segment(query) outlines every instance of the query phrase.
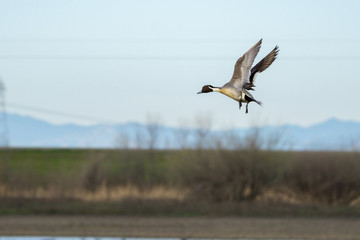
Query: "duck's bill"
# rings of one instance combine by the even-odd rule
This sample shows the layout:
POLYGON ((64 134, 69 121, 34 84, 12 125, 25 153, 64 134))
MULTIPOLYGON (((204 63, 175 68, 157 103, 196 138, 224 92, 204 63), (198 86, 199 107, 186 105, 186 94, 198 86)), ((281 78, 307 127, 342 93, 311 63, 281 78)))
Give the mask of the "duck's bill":
POLYGON ((201 94, 202 92, 201 91, 196 94, 201 94))

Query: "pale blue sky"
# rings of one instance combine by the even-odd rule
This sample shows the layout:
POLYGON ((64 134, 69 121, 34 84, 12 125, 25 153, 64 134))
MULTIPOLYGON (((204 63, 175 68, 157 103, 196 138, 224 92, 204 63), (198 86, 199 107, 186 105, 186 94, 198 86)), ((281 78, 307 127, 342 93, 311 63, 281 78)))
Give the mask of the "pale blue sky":
POLYGON ((172 1, 118 1, 114 0, 54 1, 9 0, 0 2, 0 75, 6 84, 7 112, 26 114, 56 123, 75 123, 84 124, 92 122, 80 119, 28 110, 34 108, 88 116, 120 122, 135 121, 145 122, 147 114, 159 114, 165 124, 176 126, 183 121, 191 122, 197 114, 212 114, 215 127, 221 128, 247 126, 253 122, 257 124, 279 124, 288 123, 306 126, 334 117, 346 120, 360 121, 359 69, 360 59, 360 1, 190 1, 186 0, 172 1), (262 37, 263 44, 256 61, 267 54, 277 44, 280 48, 279 57, 268 70, 258 75, 254 96, 265 105, 260 107, 253 103, 249 105, 249 114, 244 114, 245 109, 239 110, 236 102, 220 94, 196 94, 205 83, 220 87, 231 78, 235 61, 262 37))

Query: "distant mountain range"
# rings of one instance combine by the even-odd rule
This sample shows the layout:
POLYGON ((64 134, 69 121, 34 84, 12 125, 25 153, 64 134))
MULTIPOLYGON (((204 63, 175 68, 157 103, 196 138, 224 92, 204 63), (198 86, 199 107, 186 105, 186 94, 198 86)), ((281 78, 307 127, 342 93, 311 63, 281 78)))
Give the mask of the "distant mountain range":
POLYGON ((360 150, 360 123, 356 122, 333 119, 307 127, 303 127, 294 125, 272 126, 268 126, 256 128, 238 128, 224 131, 192 128, 177 128, 154 124, 149 125, 132 122, 121 124, 111 125, 101 124, 90 126, 83 126, 72 124, 56 125, 40 120, 31 117, 14 114, 8 114, 7 117, 9 141, 11 147, 36 147, 83 148, 115 148, 119 147, 126 148, 168 148, 175 149, 183 147, 191 148, 195 148, 199 146, 206 147, 216 147, 221 146, 227 148, 246 147, 250 139, 256 140, 256 144, 263 148, 286 150, 360 150))

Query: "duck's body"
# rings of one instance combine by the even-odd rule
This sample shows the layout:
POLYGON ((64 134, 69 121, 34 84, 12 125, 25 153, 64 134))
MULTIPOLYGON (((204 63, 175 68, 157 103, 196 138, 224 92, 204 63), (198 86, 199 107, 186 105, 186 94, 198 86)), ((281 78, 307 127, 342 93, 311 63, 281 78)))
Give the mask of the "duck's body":
POLYGON ((239 101, 241 99, 242 95, 242 93, 236 88, 232 86, 225 86, 221 87, 216 87, 212 88, 214 92, 218 92, 223 94, 235 100, 235 101, 239 101))
POLYGON ((241 108, 242 104, 242 103, 246 103, 246 113, 248 113, 248 104, 253 101, 260 105, 261 107, 262 103, 261 102, 256 100, 246 89, 244 89, 241 91, 240 91, 236 88, 232 86, 225 86, 226 84, 222 87, 214 87, 210 85, 207 85, 203 87, 207 87, 210 89, 214 92, 218 92, 223 94, 233 99, 238 102, 239 102, 239 108, 241 108))
POLYGON ((248 104, 253 101, 262 106, 261 102, 256 100, 247 90, 254 90, 255 84, 254 86, 255 77, 258 73, 263 71, 270 66, 275 59, 278 52, 278 48, 277 46, 265 57, 257 64, 252 68, 251 67, 256 56, 260 48, 262 40, 257 43, 247 52, 240 58, 236 62, 232 79, 221 87, 214 87, 210 85, 205 85, 199 93, 218 92, 223 94, 233 99, 239 103, 239 107, 241 109, 242 103, 246 103, 246 113, 248 113, 248 104))

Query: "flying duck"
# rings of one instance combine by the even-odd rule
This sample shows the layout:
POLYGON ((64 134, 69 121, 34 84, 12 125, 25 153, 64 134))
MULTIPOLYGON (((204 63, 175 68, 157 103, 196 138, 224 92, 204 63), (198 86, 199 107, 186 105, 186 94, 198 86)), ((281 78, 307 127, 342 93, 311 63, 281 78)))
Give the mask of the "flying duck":
POLYGON ((257 54, 258 54, 262 42, 262 38, 241 57, 237 61, 235 65, 233 75, 230 81, 221 87, 215 87, 211 85, 204 85, 201 91, 197 94, 204 93, 215 92, 219 92, 239 102, 239 108, 241 110, 242 102, 246 103, 246 113, 248 113, 248 104, 253 101, 261 106, 263 104, 261 102, 256 100, 249 92, 248 90, 254 90, 254 82, 257 74, 263 71, 269 67, 276 58, 279 50, 278 45, 267 55, 252 68, 251 67, 257 54))

